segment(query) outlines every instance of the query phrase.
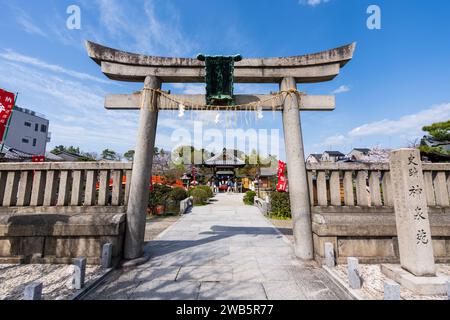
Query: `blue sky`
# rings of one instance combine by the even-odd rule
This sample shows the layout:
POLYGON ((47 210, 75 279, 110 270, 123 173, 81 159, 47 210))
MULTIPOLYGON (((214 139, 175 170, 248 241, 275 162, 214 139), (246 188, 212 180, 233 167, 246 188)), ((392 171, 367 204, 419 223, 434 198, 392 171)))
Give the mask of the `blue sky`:
MULTIPOLYGON (((350 0, 214 1, 199 0, 183 1, 167 0, 144 1, 138 0, 126 1, 112 0, 76 1, 50 0, 34 1, 20 0, 12 1, 0 0, 0 27, 2 38, 0 46, 0 87, 13 92, 20 92, 19 105, 47 115, 52 133, 51 147, 59 144, 80 146, 81 150, 101 152, 105 147, 121 152, 134 148, 139 112, 107 111, 103 109, 103 97, 109 93, 129 93, 139 89, 141 85, 110 81, 102 75, 97 65, 86 56, 83 40, 92 40, 112 47, 154 55, 194 57, 200 52, 208 54, 241 54, 245 57, 289 56, 317 52, 357 41, 355 57, 334 81, 298 87, 309 94, 336 94, 337 108, 332 112, 303 112, 302 117, 306 153, 318 153, 330 149, 348 152, 353 147, 371 147, 377 145, 387 148, 405 147, 410 141, 422 136, 421 127, 432 122, 448 120, 450 116, 450 18, 450 1, 395 0, 381 1, 350 0), (367 6, 377 4, 382 11, 382 30, 369 30, 366 25, 367 6), (81 8, 81 30, 66 29, 67 7, 74 4, 81 8)), ((174 130, 185 129, 192 133, 195 121, 203 121, 205 128, 222 131, 232 127, 280 130, 282 139, 281 116, 265 113, 263 119, 256 121, 253 115, 250 124, 242 114, 236 119, 214 123, 215 113, 188 114, 180 120, 175 113, 163 112, 159 122, 157 145, 169 150, 175 144, 171 139, 174 130)), ((277 85, 237 85, 237 92, 265 93, 277 90, 277 85)), ((164 86, 179 93, 197 93, 203 91, 203 85, 164 86)), ((279 156, 284 159, 283 140, 279 156)))

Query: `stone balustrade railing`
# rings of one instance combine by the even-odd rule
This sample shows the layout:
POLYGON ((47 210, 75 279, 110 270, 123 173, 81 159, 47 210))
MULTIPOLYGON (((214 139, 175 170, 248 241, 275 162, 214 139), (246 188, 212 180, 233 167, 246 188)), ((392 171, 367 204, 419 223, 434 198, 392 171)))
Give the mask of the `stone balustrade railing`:
MULTIPOLYGON (((338 263, 346 263, 347 257, 358 257, 362 263, 377 263, 384 262, 399 263, 399 255, 393 193, 395 183, 391 179, 389 164, 369 164, 349 163, 323 164, 309 164, 307 168, 310 193, 315 259, 320 262, 325 261, 324 247, 327 242, 333 244, 338 263)), ((450 262, 450 164, 431 164, 423 163, 424 183, 424 189, 429 207, 432 238, 436 262, 450 262)))
POLYGON ((131 177, 132 164, 124 163, 78 162, 66 162, 62 163, 0 163, 0 209, 10 212, 26 212, 27 208, 35 211, 37 206, 41 212, 51 211, 56 208, 59 213, 64 207, 66 211, 74 210, 78 212, 85 212, 92 208, 96 210, 108 208, 115 210, 124 206, 127 202, 131 177))
MULTIPOLYGON (((324 207, 329 206, 389 207, 393 207, 392 190, 393 187, 389 170, 389 164, 371 164, 349 163, 333 163, 329 164, 307 164, 310 195, 310 201, 313 206, 320 206, 324 207)), ((425 190, 428 206, 450 207, 450 164, 432 164, 424 163, 423 167, 425 183, 425 190)))

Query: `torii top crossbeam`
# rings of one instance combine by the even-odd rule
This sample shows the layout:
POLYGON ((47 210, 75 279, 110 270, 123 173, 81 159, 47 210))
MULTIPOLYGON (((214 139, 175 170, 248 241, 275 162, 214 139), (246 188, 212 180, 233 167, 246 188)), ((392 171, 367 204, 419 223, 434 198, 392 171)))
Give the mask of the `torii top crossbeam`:
MULTIPOLYGON (((356 44, 352 43, 341 47, 313 54, 289 57, 275 58, 261 58, 245 59, 235 63, 234 82, 241 83, 280 83, 283 78, 290 77, 294 78, 297 83, 313 83, 333 80, 339 73, 341 68, 352 59, 356 44)), ((201 83, 205 81, 205 63, 196 59, 160 57, 130 53, 110 48, 91 42, 87 41, 86 45, 89 56, 100 65, 103 73, 110 79, 131 82, 144 82, 146 76, 157 76, 162 82, 175 83, 201 83)))

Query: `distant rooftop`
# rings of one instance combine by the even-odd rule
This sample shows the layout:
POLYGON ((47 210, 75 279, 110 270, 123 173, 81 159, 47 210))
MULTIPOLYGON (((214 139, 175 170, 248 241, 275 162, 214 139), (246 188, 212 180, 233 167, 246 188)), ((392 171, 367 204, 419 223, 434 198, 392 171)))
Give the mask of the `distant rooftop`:
POLYGON ((344 154, 339 151, 327 151, 323 152, 326 153, 332 156, 345 156, 344 154))
POLYGON ((16 106, 15 106, 13 110, 15 110, 28 114, 45 119, 47 119, 46 116, 40 113, 24 108, 16 106))
POLYGON ((362 153, 367 154, 371 151, 371 149, 365 148, 355 148, 352 150, 358 151, 362 153))
POLYGON ((205 165, 210 166, 244 166, 245 162, 234 155, 231 150, 226 150, 226 149, 221 153, 220 153, 213 157, 205 161, 205 165))

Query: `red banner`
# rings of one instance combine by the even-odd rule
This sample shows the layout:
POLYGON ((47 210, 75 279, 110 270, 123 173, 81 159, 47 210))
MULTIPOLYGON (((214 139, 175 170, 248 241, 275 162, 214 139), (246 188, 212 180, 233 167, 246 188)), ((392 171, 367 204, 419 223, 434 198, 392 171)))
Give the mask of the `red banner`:
POLYGON ((32 162, 35 163, 41 163, 45 162, 45 156, 33 156, 32 158, 32 162))
POLYGON ((279 161, 278 170, 278 183, 276 187, 277 192, 286 192, 287 188, 287 180, 285 176, 286 163, 279 161))
POLYGON ((10 118, 15 102, 14 103, 15 98, 14 94, 0 89, 0 139, 3 140, 3 138, 9 118, 10 118))

